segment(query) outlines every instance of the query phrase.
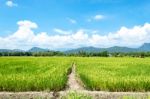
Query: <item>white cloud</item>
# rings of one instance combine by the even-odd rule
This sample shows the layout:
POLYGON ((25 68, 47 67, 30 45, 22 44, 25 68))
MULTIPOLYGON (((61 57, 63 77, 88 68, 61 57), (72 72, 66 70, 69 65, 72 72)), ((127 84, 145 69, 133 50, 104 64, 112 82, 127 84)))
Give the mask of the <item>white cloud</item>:
POLYGON ((9 1, 6 1, 6 5, 9 7, 17 7, 19 5, 15 3, 11 0, 7 0, 9 1))
POLYGON ((70 34, 73 32, 71 30, 67 31, 61 29, 55 28, 54 27, 53 31, 60 34, 67 34, 65 35, 70 34))
POLYGON ((71 18, 66 18, 68 19, 70 23, 75 24, 78 22, 76 20, 71 18))
POLYGON ((102 20, 106 17, 103 15, 97 14, 99 15, 92 16, 92 17, 87 19, 88 22, 97 21, 98 21, 102 20))
POLYGON ((96 17, 95 15, 93 19, 96 20, 101 20, 105 17, 102 15, 96 15, 96 17))
POLYGON ((27 41, 33 38, 34 38, 34 31, 33 33, 32 29, 36 29, 38 27, 37 24, 26 20, 22 21, 20 21, 17 23, 19 26, 18 30, 12 35, 8 37, 12 39, 21 40, 22 41, 23 40, 27 40, 27 41))
POLYGON ((35 46, 46 48, 54 49, 69 48, 75 48, 83 46, 88 46, 103 47, 120 46, 137 47, 141 45, 146 42, 150 42, 150 24, 148 23, 146 23, 142 26, 135 26, 132 28, 121 27, 121 29, 113 33, 109 33, 106 35, 101 35, 94 31, 84 29, 80 29, 75 32, 67 33, 67 36, 65 31, 57 29, 55 29, 56 32, 60 32, 62 34, 49 35, 46 32, 36 33, 32 30, 38 28, 37 24, 33 22, 26 20, 24 21, 20 21, 17 23, 19 27, 18 26, 18 30, 14 33, 4 38, 0 37, 0 48, 5 48, 14 49, 18 48, 23 49, 28 49, 35 46), (89 32, 94 32, 93 34, 89 34, 89 32))

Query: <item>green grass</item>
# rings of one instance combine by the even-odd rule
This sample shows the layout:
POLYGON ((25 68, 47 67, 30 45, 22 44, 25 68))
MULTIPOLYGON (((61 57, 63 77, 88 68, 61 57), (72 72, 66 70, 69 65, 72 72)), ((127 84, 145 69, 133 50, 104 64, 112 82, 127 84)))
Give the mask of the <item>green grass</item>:
POLYGON ((4 57, 0 58, 0 91, 46 91, 53 91, 62 90, 65 86, 67 82, 67 74, 68 70, 71 66, 71 62, 72 63, 69 58, 67 58, 61 57, 63 58, 55 57, 50 58, 46 57, 42 58, 43 57, 34 58, 36 57, 4 57))
POLYGON ((143 58, 145 59, 139 58, 129 58, 125 57, 127 58, 76 58, 77 71, 82 81, 85 85, 87 89, 92 90, 112 91, 150 91, 150 58, 143 58))
POLYGON ((65 87, 67 83, 67 75, 71 67, 71 63, 75 62, 77 67, 77 73, 80 78, 85 85, 87 89, 91 90, 112 91, 150 91, 150 58, 126 58, 128 57, 122 58, 105 58, 93 57, 89 58, 73 57, 1 57, 0 60, 0 91, 16 91, 14 92, 21 91, 56 91, 63 90, 65 87))
POLYGON ((70 92, 65 96, 60 99, 94 99, 92 97, 81 93, 74 92, 70 92))

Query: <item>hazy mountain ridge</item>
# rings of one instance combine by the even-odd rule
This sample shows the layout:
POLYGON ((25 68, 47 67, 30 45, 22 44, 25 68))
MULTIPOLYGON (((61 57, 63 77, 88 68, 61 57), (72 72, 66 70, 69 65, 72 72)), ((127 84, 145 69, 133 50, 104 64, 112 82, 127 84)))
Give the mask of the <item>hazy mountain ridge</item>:
POLYGON ((44 52, 49 51, 51 50, 47 49, 36 47, 34 47, 26 51, 25 50, 17 49, 11 49, 13 50, 9 49, 0 49, 0 52, 44 52))
POLYGON ((48 49, 47 49, 36 47, 34 47, 30 49, 29 48, 28 52, 45 52, 50 50, 48 49))
POLYGON ((103 48, 89 47, 84 47, 70 50, 64 52, 69 53, 76 53, 80 51, 91 52, 100 52, 104 51, 113 52, 145 52, 150 51, 150 43, 144 43, 141 47, 137 48, 122 47, 116 46, 107 48, 103 48))
MULTIPOLYGON (((64 51, 61 52, 70 53, 76 53, 80 51, 91 52, 100 52, 104 51, 113 52, 145 52, 150 51, 150 43, 144 43, 141 47, 137 48, 122 47, 117 46, 106 48, 98 48, 90 46, 91 47, 83 47, 70 50, 64 51)), ((26 51, 18 49, 12 49, 14 50, 6 49, 0 49, 0 52, 46 52, 51 50, 47 49, 36 47, 34 47, 26 51)))

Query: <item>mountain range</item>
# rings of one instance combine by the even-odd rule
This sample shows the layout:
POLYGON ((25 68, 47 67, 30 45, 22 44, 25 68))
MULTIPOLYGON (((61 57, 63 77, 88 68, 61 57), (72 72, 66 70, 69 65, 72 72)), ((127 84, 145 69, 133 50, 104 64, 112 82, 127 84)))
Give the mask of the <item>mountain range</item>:
MULTIPOLYGON (((121 47, 117 46, 106 48, 98 48, 90 46, 91 47, 84 47, 68 50, 62 52, 69 53, 76 53, 80 51, 91 52, 100 52, 104 51, 113 52, 145 52, 150 51, 150 43, 144 43, 143 45, 138 48, 121 47)), ((49 49, 45 49, 37 47, 34 47, 26 51, 18 49, 11 50, 9 49, 0 49, 0 52, 42 52, 51 51, 49 49)))
POLYGON ((34 47, 30 49, 29 48, 28 52, 44 52, 49 51, 49 49, 45 49, 37 47, 34 47))
POLYGON ((70 50, 66 51, 66 53, 76 53, 80 51, 91 52, 100 52, 104 51, 113 52, 146 52, 150 51, 150 43, 144 43, 143 45, 138 48, 121 47, 117 46, 107 48, 103 48, 89 47, 84 47, 70 50))

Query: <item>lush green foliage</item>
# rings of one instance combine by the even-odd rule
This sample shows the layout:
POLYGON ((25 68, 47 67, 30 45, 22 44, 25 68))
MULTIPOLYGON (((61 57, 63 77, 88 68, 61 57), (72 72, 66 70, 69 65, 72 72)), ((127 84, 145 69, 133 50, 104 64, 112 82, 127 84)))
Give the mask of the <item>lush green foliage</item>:
POLYGON ((150 91, 150 58, 76 58, 77 71, 81 79, 87 88, 91 90, 114 91, 150 91))
POLYGON ((14 51, 10 52, 9 51, 7 52, 0 52, 0 56, 36 56, 34 57, 43 56, 68 56, 83 57, 127 57, 125 56, 132 57, 142 57, 142 58, 146 57, 150 57, 150 52, 125 52, 127 53, 120 52, 110 52, 104 51, 100 52, 102 51, 98 52, 87 52, 80 50, 82 51, 80 51, 76 53, 68 53, 57 51, 52 51, 36 52, 12 52, 14 51))
POLYGON ((17 52, 13 51, 15 52, 0 52, 0 56, 64 56, 64 53, 62 52, 56 51, 52 51, 38 52, 21 52, 17 51, 19 52, 15 51, 17 52))
POLYGON ((127 57, 121 58, 115 58, 111 57, 107 58, 93 57, 84 57, 86 58, 80 57, 1 57, 0 60, 0 91, 41 91, 45 90, 50 91, 56 91, 61 90, 66 86, 67 82, 67 73, 70 71, 71 65, 74 61, 75 62, 77 67, 77 73, 85 85, 87 89, 93 90, 120 91, 150 91, 150 58, 131 58, 127 57))
POLYGON ((71 66, 71 62, 72 63, 69 58, 65 58, 53 57, 50 58, 46 57, 45 58, 41 57, 36 58, 32 57, 4 57, 0 58, 0 91, 38 91, 47 90, 51 90, 55 91, 63 89, 65 87, 67 80, 67 74, 68 70, 71 66))

